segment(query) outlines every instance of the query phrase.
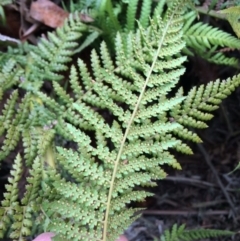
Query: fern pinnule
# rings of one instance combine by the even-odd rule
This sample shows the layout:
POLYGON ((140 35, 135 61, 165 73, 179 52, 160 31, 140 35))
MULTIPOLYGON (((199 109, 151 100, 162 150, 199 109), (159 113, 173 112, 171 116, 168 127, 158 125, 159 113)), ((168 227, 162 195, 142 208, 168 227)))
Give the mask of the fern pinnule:
POLYGON ((22 131, 22 135, 24 150, 24 157, 26 161, 27 166, 31 166, 35 157, 36 157, 38 149, 37 147, 38 141, 38 136, 36 132, 35 128, 31 127, 23 132, 22 131))
POLYGON ((134 1, 129 1, 127 11, 127 20, 125 28, 129 31, 134 30, 136 16, 137 8, 139 1, 137 0, 132 0, 134 1))
POLYGON ((143 28, 147 28, 149 25, 149 16, 151 16, 151 12, 152 2, 147 0, 144 0, 142 3, 141 10, 141 14, 139 20, 140 23, 143 28))
POLYGON ((72 103, 73 101, 73 100, 66 91, 59 83, 55 82, 53 82, 53 88, 55 92, 59 97, 61 99, 58 101, 66 104, 66 108, 67 106, 67 105, 72 103))
POLYGON ((71 66, 70 70, 70 74, 69 79, 70 77, 70 83, 71 89, 72 89, 76 99, 80 99, 82 97, 83 93, 82 87, 80 85, 78 81, 78 74, 77 70, 75 66, 71 66))

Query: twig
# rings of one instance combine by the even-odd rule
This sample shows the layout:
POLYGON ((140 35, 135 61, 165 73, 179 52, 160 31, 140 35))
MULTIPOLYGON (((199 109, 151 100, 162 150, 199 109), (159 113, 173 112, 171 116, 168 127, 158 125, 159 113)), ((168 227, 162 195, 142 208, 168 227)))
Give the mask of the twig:
POLYGON ((229 135, 232 135, 233 131, 232 124, 231 126, 231 121, 229 120, 229 116, 223 104, 221 104, 220 107, 221 109, 225 120, 229 131, 230 132, 229 135))
MULTIPOLYGON (((177 183, 181 182, 189 184, 195 186, 203 186, 217 188, 221 188, 217 185, 213 184, 209 182, 204 181, 192 178, 185 177, 179 176, 168 176, 162 181, 168 181, 179 182, 177 183)), ((236 192, 236 189, 232 188, 226 188, 228 192, 236 192)))
POLYGON ((216 179, 218 184, 222 191, 230 206, 233 212, 233 216, 234 220, 236 220, 235 213, 235 208, 233 203, 229 195, 221 181, 217 172, 211 161, 210 157, 205 149, 202 144, 197 144, 199 149, 204 157, 207 163, 214 175, 216 179))
POLYGON ((191 185, 200 186, 215 187, 217 186, 213 184, 205 181, 199 180, 192 178, 177 176, 167 176, 164 180, 174 181, 181 182, 190 183, 191 185))
POLYGON ((203 7, 197 7, 196 10, 200 13, 205 14, 209 16, 221 19, 226 20, 226 16, 224 14, 220 14, 219 12, 212 10, 209 11, 209 10, 203 7))
POLYGON ((143 214, 150 215, 175 215, 190 216, 199 215, 199 213, 202 213, 203 216, 223 215, 228 215, 229 213, 229 211, 225 210, 211 210, 204 212, 196 211, 188 210, 190 211, 180 210, 145 210, 140 212, 143 214))

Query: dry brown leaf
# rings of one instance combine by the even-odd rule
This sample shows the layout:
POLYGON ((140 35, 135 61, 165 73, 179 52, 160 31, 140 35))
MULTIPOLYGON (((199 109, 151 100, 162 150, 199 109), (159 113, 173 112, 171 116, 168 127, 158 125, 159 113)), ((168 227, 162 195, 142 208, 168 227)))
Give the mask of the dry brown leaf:
POLYGON ((69 13, 64 10, 54 3, 48 0, 39 0, 35 2, 33 2, 31 3, 30 12, 30 16, 34 19, 50 27, 55 28, 63 26, 63 24, 65 20, 69 15, 69 13))

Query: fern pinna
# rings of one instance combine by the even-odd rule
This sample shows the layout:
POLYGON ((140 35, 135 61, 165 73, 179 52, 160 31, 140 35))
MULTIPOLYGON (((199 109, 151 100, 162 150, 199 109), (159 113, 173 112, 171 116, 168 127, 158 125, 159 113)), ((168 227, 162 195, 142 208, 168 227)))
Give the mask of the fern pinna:
POLYGON ((199 229, 187 230, 185 229, 185 225, 178 226, 175 224, 174 224, 171 230, 165 230, 163 234, 161 235, 160 240, 163 241, 193 241, 202 240, 208 238, 216 238, 222 235, 230 235, 233 233, 231 232, 226 230, 222 230, 204 229, 199 229))
MULTIPOLYGON (((42 70, 43 61, 32 68, 28 62, 26 70, 22 68, 23 63, 15 66, 21 75, 23 70, 25 79, 21 87, 28 90, 22 102, 28 107, 18 106, 18 113, 12 118, 18 122, 11 122, 11 116, 16 112, 14 106, 18 95, 14 91, 7 103, 0 121, 7 120, 23 137, 26 165, 30 167, 25 194, 22 199, 18 198, 17 184, 21 176, 23 160, 17 155, 9 183, 0 212, 0 234, 9 233, 14 240, 21 240, 35 232, 50 231, 56 234, 53 240, 100 241, 114 241, 123 230, 136 218, 135 213, 136 209, 128 208, 129 202, 142 200, 153 193, 139 190, 138 186, 155 186, 154 180, 165 178, 166 174, 160 166, 164 164, 180 169, 180 165, 168 149, 174 149, 191 154, 191 148, 181 140, 188 139, 197 142, 202 140, 187 127, 205 128, 207 119, 213 118, 208 113, 216 108, 218 103, 239 85, 240 78, 237 76, 224 82, 211 83, 206 87, 194 88, 186 98, 180 89, 174 97, 172 92, 184 70, 182 65, 187 58, 180 53, 185 46, 183 35, 183 14, 187 1, 178 0, 170 2, 163 18, 156 15, 150 21, 150 27, 144 29, 140 23, 137 33, 117 34, 115 42, 115 61, 111 56, 105 43, 100 44, 100 54, 93 50, 91 54, 91 67, 78 59, 78 69, 72 65, 68 81, 73 91, 70 95, 58 82, 58 77, 50 71, 56 72, 58 60, 54 58, 47 72, 42 70), (54 94, 48 95, 40 91, 44 78, 54 77, 52 83, 54 94), (33 72, 39 72, 40 83, 33 80, 33 72), (66 148, 66 141, 71 144, 71 148, 66 148), (32 118, 27 119, 27 110, 32 118), (25 117, 21 118, 21 112, 25 117)), ((52 34, 48 45, 45 39, 35 52, 40 54, 40 48, 47 52, 47 47, 54 45, 61 47, 58 40, 52 34)), ((38 57, 32 52, 29 58, 30 63, 38 57)), ((58 62, 67 61, 70 53, 59 49, 68 55, 58 62)), ((65 49, 76 46, 65 43, 65 49)), ((50 60, 52 54, 46 53, 46 59, 50 60)), ((65 28, 67 34, 75 28, 65 28)), ((10 151, 17 145, 15 142, 8 151, 10 151)))

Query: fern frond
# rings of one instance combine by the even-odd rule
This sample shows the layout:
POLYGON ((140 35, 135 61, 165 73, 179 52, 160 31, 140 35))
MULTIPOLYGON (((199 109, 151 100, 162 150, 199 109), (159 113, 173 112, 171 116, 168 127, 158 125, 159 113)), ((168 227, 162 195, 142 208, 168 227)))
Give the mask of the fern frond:
POLYGON ((15 207, 15 212, 13 216, 13 219, 14 223, 11 227, 11 231, 10 236, 11 238, 16 239, 23 241, 27 239, 24 238, 30 235, 31 235, 31 230, 34 222, 34 218, 33 214, 35 214, 40 211, 40 207, 41 199, 39 195, 39 189, 41 188, 42 174, 42 164, 39 159, 40 158, 36 158, 32 166, 32 170, 30 170, 30 175, 31 175, 28 179, 27 177, 28 185, 26 185, 26 191, 22 199, 21 200, 21 206, 19 203, 19 205, 15 207))
POLYGON ((27 57, 28 61, 27 62, 26 70, 27 74, 26 79, 21 86, 27 89, 36 89, 40 88, 46 78, 47 79, 53 81, 59 81, 63 76, 59 74, 59 71, 63 71, 67 70, 67 63, 71 61, 71 57, 74 53, 74 50, 77 46, 76 40, 80 38, 84 30, 86 30, 86 26, 80 21, 80 16, 76 14, 74 15, 70 15, 69 19, 65 21, 64 26, 57 29, 56 33, 48 33, 48 39, 42 39, 40 43, 34 48, 32 50, 27 57))
POLYGON ((14 59, 15 62, 24 69, 27 63, 26 58, 26 57, 28 54, 29 53, 35 49, 35 46, 31 45, 26 42, 22 43, 21 43, 16 46, 8 46, 7 51, 2 53, 1 52, 0 61, 0 65, 3 66, 9 61, 9 60, 14 59))
POLYGON ((22 77, 24 78, 24 71, 20 68, 16 66, 16 61, 13 59, 9 59, 9 60, 5 62, 0 73, 0 85, 3 91, 4 91, 10 88, 14 85, 19 83, 22 77))
POLYGON ((22 161, 20 156, 19 153, 15 159, 13 166, 13 170, 11 172, 11 176, 13 177, 8 178, 8 182, 10 183, 5 186, 6 190, 8 191, 4 193, 4 199, 1 203, 0 212, 1 219, 0 220, 1 225, 0 226, 0 237, 3 237, 5 232, 9 226, 12 222, 12 218, 15 212, 17 206, 18 207, 19 207, 18 196, 18 183, 21 177, 22 173, 22 161))
MULTIPOLYGON (((167 112, 174 106, 182 102, 184 97, 178 97, 167 100, 163 90, 170 91, 183 71, 181 65, 186 58, 177 56, 183 46, 181 28, 183 19, 180 15, 183 2, 177 0, 169 9, 164 20, 160 19, 151 20, 151 27, 145 31, 140 25, 140 30, 136 34, 122 35, 118 34, 116 38, 116 61, 112 60, 105 43, 100 44, 100 54, 92 50, 91 59, 92 75, 88 70, 86 66, 82 61, 78 60, 80 75, 82 79, 81 85, 76 82, 76 67, 71 67, 71 78, 72 86, 77 86, 81 94, 72 104, 72 99, 66 97, 62 89, 57 91, 68 106, 68 112, 61 114, 61 122, 67 132, 78 146, 78 152, 58 147, 58 162, 68 174, 75 180, 76 184, 69 184, 62 172, 62 179, 53 182, 48 186, 62 198, 51 200, 56 204, 54 208, 48 200, 44 204, 44 209, 52 221, 49 228, 59 234, 59 239, 63 238, 67 239, 68 230, 82 230, 77 240, 97 240, 96 235, 104 240, 114 241, 118 235, 117 231, 130 224, 135 211, 131 209, 126 210, 126 204, 132 201, 139 200, 151 194, 134 190, 138 186, 155 186, 154 179, 164 178, 167 174, 158 166, 164 163, 180 168, 175 159, 166 150, 183 144, 169 133, 180 126, 176 123, 167 123, 163 125, 167 112), (109 124, 102 111, 107 111, 108 115, 114 116, 114 122, 109 124), (65 205, 76 211, 77 215, 67 212, 65 205), (88 186, 90 193, 83 191, 81 185, 88 186), (154 93, 159 102, 155 101, 149 93, 154 93), (161 82, 157 81, 159 74, 163 76, 161 82), (92 192, 93 201, 89 196, 92 192), (136 193, 132 197, 129 193, 136 193), (164 71, 170 73, 164 75, 164 71), (77 122, 78 128, 74 126, 77 122), (71 195, 71 202, 68 200, 71 195), (78 223, 78 227, 73 223, 78 223)), ((48 106, 48 99, 44 98, 43 102, 48 106)))
POLYGON ((214 63, 220 65, 227 65, 232 66, 238 68, 239 62, 240 61, 236 58, 232 57, 228 57, 222 53, 221 52, 217 52, 215 55, 214 51, 212 54, 211 52, 205 55, 206 57, 205 59, 211 63, 214 63))
MULTIPOLYGON (((210 113, 217 109, 218 109, 220 103, 224 99, 238 87, 240 83, 240 76, 238 75, 230 79, 220 81, 219 79, 214 82, 213 81, 209 82, 206 86, 202 85, 198 87, 194 87, 191 89, 183 103, 173 107, 170 114, 173 119, 172 120, 182 125, 183 127, 173 130, 174 133, 181 137, 184 137, 184 139, 189 139, 195 142, 201 142, 201 139, 195 134, 190 130, 184 127, 204 128, 208 127, 207 126, 206 122, 212 119, 214 115, 210 113)), ((181 88, 176 96, 183 96, 183 92, 181 88)))
MULTIPOLYGON (((212 118, 210 112, 216 109, 218 105, 239 83, 239 75, 224 82, 211 83, 206 87, 193 88, 186 97, 181 88, 176 95, 167 96, 176 85, 184 71, 183 63, 187 58, 180 54, 185 46, 183 31, 185 5, 187 0, 176 0, 171 2, 159 1, 158 8, 163 17, 155 15, 149 22, 150 27, 146 28, 139 23, 138 31, 127 33, 117 33, 115 40, 115 56, 111 54, 105 41, 100 45, 99 50, 92 50, 88 64, 78 59, 78 67, 72 65, 69 79, 71 94, 57 82, 62 78, 58 71, 65 71, 76 46, 76 41, 86 27, 72 16, 56 34, 49 34, 49 40, 44 40, 27 54, 25 60, 21 59, 14 61, 7 57, 2 62, 11 64, 4 71, 5 79, 13 79, 17 76, 23 77, 24 81, 19 86, 28 91, 20 101, 17 91, 13 93, 6 103, 0 119, 0 125, 3 129, 1 133, 6 134, 0 157, 4 157, 23 139, 25 162, 30 169, 30 176, 24 198, 15 204, 11 213, 5 213, 5 208, 0 209, 0 214, 4 221, 4 231, 10 229, 12 238, 24 239, 33 227, 33 218, 37 218, 39 227, 56 233, 55 240, 95 241, 114 241, 122 231, 134 220, 137 209, 127 208, 132 201, 139 201, 153 194, 139 189, 139 186, 147 187, 156 185, 155 180, 165 178, 166 174, 162 167, 166 164, 177 169, 182 169, 174 156, 169 153, 169 148, 191 154, 191 148, 181 140, 186 139, 198 142, 202 140, 187 127, 205 128, 208 120, 212 118), (53 93, 46 94, 39 90, 46 79, 52 81, 53 93), (17 73, 24 70, 24 75, 17 73)), ((132 7, 128 24, 133 29, 138 1, 130 3, 132 7)), ((184 233, 184 228, 174 227, 173 231, 166 234, 167 239, 176 239, 178 234, 184 233)), ((10 85, 4 79, 2 92, 17 82, 12 81, 10 85)), ((146 24, 146 14, 142 13, 142 21, 146 24)), ((209 42, 206 49, 213 43, 209 42)), ((111 19, 109 14, 107 22, 111 19)))
MULTIPOLYGON (((49 40, 43 39, 38 46, 20 45, 18 49, 12 49, 7 53, 11 56, 17 55, 14 59, 8 56, 3 61, 4 65, 0 73, 0 80, 1 90, 5 91, 15 85, 17 85, 28 90, 38 90, 46 79, 58 80, 62 77, 56 73, 67 69, 66 63, 70 61, 74 49, 77 45, 76 40, 81 36, 82 32, 86 27, 80 21, 79 16, 71 15, 70 19, 66 21, 63 27, 58 29, 56 34, 50 33, 48 36, 49 40), (21 55, 21 59, 17 57, 21 55)), ((24 97, 21 101, 15 91, 5 105, 5 107, 0 117, 0 133, 5 135, 0 154, 0 160, 4 159, 17 145, 22 133, 23 135, 25 157, 28 164, 31 164, 36 155, 36 149, 30 139, 32 128, 33 126, 38 128, 46 126, 48 122, 56 120, 57 116, 43 106, 39 98, 29 92, 24 97)), ((63 91, 56 82, 54 86, 57 92, 60 91, 60 98, 67 98, 63 91)), ((38 151, 42 148, 39 142, 38 151)), ((37 134, 41 136, 42 132, 37 134)), ((62 109, 57 110, 61 112, 62 109)), ((50 143, 48 141, 47 147, 50 143)), ((40 155, 46 150, 44 150, 40 155)))
POLYGON ((197 16, 194 12, 190 12, 185 18, 186 20, 184 28, 184 38, 188 47, 184 50, 187 54, 194 55, 193 51, 200 56, 213 63, 220 64, 230 65, 236 67, 238 66, 238 60, 235 58, 230 58, 222 53, 215 53, 217 47, 227 47, 235 49, 240 49, 240 40, 225 32, 215 27, 213 27, 205 23, 199 22, 192 24, 197 16))
POLYGON ((185 230, 185 225, 181 225, 179 226, 176 224, 175 223, 169 231, 169 229, 165 230, 163 235, 161 235, 160 240, 163 241, 194 241, 201 240, 207 238, 214 238, 222 236, 230 236, 234 234, 234 232, 222 230, 202 229, 185 230))
POLYGON ((180 240, 186 241, 199 240, 205 239, 208 238, 215 238, 223 236, 229 236, 234 235, 234 232, 229 231, 227 230, 205 229, 197 229, 193 230, 185 230, 180 236, 180 240))

